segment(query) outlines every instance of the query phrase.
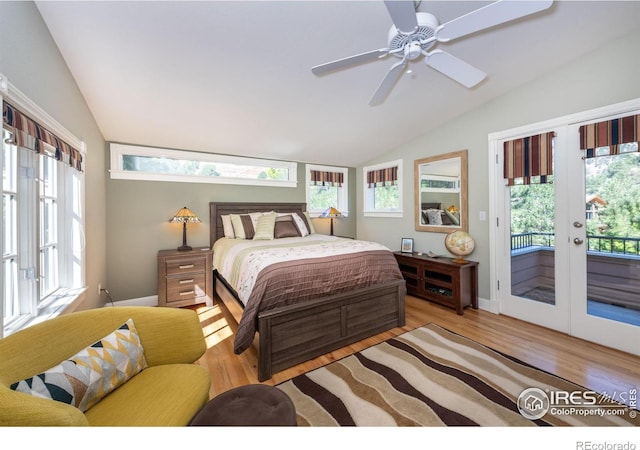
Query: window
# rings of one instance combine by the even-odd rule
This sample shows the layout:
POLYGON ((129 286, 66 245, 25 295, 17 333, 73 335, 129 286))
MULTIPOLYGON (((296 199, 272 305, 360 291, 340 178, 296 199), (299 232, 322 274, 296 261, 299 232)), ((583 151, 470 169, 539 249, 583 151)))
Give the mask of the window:
POLYGON ((18 257, 17 229, 17 146, 3 144, 12 139, 11 134, 3 129, 2 135, 3 149, 2 165, 3 169, 3 237, 2 241, 3 259, 3 321, 14 320, 19 313, 17 289, 18 279, 17 261, 18 257))
POLYGON ((180 150, 175 150, 118 144, 111 144, 111 167, 110 174, 112 179, 118 179, 232 184, 288 187, 297 187, 297 164, 293 162, 277 161, 180 150))
POLYGON ((345 216, 348 216, 349 209, 348 202, 348 168, 314 165, 306 164, 306 194, 307 210, 312 217, 317 217, 329 207, 334 207, 345 216))
MULTIPOLYGON (((0 336, 12 333, 30 324, 59 314, 66 308, 84 299, 84 175, 81 170, 83 154, 49 131, 50 123, 57 124, 48 115, 30 103, 13 99, 11 106, 0 96, 3 106, 2 157, 3 178, 2 243, 3 268, 2 275, 2 318, 0 336), (20 103, 19 110, 12 103, 20 103), (47 123, 46 130, 40 123, 47 123)), ((73 137, 73 142, 82 148, 83 144, 73 137)), ((62 129, 66 140, 69 134, 62 129)))
POLYGON ((371 217, 402 217, 403 213, 402 208, 402 160, 397 160, 363 168, 364 215, 371 217))

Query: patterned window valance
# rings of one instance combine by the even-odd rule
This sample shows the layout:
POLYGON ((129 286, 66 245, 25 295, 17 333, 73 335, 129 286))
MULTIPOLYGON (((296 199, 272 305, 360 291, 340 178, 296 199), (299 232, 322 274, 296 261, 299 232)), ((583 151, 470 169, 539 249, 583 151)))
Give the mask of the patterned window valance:
POLYGON ((639 141, 640 115, 635 115, 582 126, 579 128, 580 140, 580 150, 586 150, 585 157, 590 158, 599 156, 594 149, 602 147, 609 147, 609 152, 605 155, 616 155, 620 153, 619 145, 624 144, 631 143, 639 141))
POLYGON ((39 124, 25 115, 10 104, 3 102, 3 121, 5 126, 14 133, 16 145, 27 148, 42 154, 48 154, 45 144, 47 144, 55 149, 55 155, 51 154, 58 160, 68 164, 77 170, 82 172, 82 164, 83 160, 81 152, 73 147, 39 124))
POLYGON ((322 171, 316 170, 310 170, 310 178, 311 184, 315 185, 328 186, 334 186, 341 187, 344 181, 344 174, 339 172, 322 171))
POLYGON ((369 171, 367 173, 367 179, 368 187, 375 187, 376 185, 380 185, 384 186, 388 183, 392 185, 397 184, 398 178, 398 166, 394 166, 381 169, 369 171))
POLYGON ((515 184, 517 179, 521 179, 523 184, 530 184, 534 182, 541 183, 546 183, 548 176, 553 175, 553 140, 555 133, 554 131, 541 134, 504 142, 504 178, 507 179, 509 187, 515 184), (533 181, 531 177, 536 177, 533 181))

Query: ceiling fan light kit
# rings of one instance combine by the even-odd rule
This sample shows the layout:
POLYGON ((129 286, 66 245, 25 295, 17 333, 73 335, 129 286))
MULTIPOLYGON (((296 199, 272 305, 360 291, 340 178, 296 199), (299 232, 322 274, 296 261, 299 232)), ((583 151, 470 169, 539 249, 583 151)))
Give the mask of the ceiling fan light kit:
POLYGON ((390 54, 402 59, 390 68, 369 102, 372 106, 382 103, 386 98, 395 84, 400 78, 409 62, 424 56, 426 65, 468 88, 474 87, 487 76, 484 72, 462 60, 440 49, 429 51, 436 43, 442 43, 514 20, 549 8, 553 4, 552 0, 517 1, 511 0, 500 0, 440 25, 438 20, 434 15, 424 12, 416 12, 413 1, 386 0, 385 4, 393 23, 388 34, 388 47, 344 58, 313 67, 312 72, 318 75, 383 58, 390 54))

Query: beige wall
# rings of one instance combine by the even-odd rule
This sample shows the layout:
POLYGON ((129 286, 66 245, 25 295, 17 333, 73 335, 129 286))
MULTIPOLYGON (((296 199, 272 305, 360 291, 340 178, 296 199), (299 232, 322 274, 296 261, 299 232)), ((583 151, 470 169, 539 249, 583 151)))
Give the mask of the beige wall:
MULTIPOLYGON (((305 163, 298 163, 298 184, 296 188, 246 186, 236 185, 120 180, 107 179, 107 237, 108 249, 107 270, 108 274, 107 287, 114 301, 126 300, 157 295, 157 252, 162 249, 176 248, 182 244, 182 225, 168 223, 171 216, 183 206, 188 206, 203 222, 187 225, 187 239, 190 246, 209 246, 209 201, 264 202, 305 202, 305 163)), ((335 220, 334 234, 355 237, 355 218, 353 214, 349 219, 335 220)), ((355 169, 349 171, 350 205, 355 205, 355 169)), ((328 219, 314 219, 314 225, 319 233, 329 234, 328 219)))
POLYGON ((480 210, 489 213, 489 190, 488 169, 489 165, 488 134, 640 97, 640 61, 631 55, 640 54, 640 32, 621 39, 544 76, 451 121, 438 128, 391 151, 385 156, 369 162, 365 165, 402 158, 405 176, 403 184, 404 198, 404 218, 397 219, 363 218, 362 213, 362 170, 358 169, 357 198, 358 203, 357 232, 358 238, 378 241, 398 251, 402 237, 414 238, 414 248, 418 251, 430 251, 446 254, 443 242, 445 234, 414 231, 413 160, 468 148, 470 233, 476 239, 476 250, 469 258, 480 262, 479 271, 479 283, 480 297, 486 299, 490 297, 489 221, 479 221, 480 210))
POLYGON ((34 3, 30 2, 10 2, 0 1, 0 72, 17 88, 87 145, 87 151, 85 167, 86 180, 86 279, 88 300, 78 309, 87 309, 102 305, 105 301, 97 294, 97 284, 106 282, 105 187, 105 142, 86 103, 47 29, 34 3))

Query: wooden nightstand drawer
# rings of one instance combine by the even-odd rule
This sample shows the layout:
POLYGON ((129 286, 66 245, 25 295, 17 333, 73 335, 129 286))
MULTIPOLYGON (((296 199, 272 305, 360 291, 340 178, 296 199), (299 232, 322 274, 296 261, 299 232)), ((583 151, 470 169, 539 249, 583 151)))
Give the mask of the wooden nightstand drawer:
POLYGON ((167 302, 173 302, 186 300, 204 296, 206 293, 206 281, 204 273, 191 277, 171 279, 167 279, 167 302))
POLYGON ((179 307, 201 303, 213 304, 212 252, 211 248, 195 248, 189 251, 161 250, 158 254, 158 302, 159 306, 179 307))
POLYGON ((183 273, 200 272, 204 273, 206 265, 206 256, 200 257, 192 257, 188 259, 168 259, 166 263, 166 275, 174 275, 183 273))

